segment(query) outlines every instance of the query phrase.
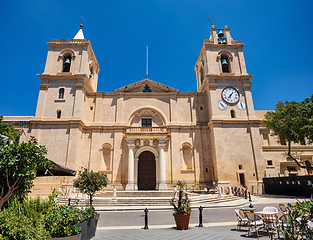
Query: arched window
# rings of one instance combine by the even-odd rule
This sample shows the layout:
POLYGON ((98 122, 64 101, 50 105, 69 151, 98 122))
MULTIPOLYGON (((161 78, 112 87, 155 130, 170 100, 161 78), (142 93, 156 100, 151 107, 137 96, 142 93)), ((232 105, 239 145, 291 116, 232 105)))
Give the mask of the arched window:
POLYGON ((61 110, 58 110, 57 113, 57 118, 61 118, 61 110))
POLYGON ((64 97, 64 88, 60 88, 59 91, 59 99, 63 99, 64 97))
POLYGON ((232 110, 230 112, 231 118, 235 118, 236 117, 235 112, 236 111, 232 110))
POLYGON ((72 58, 70 54, 68 53, 64 55, 63 60, 63 68, 62 72, 70 72, 71 62, 72 58))
POLYGON ((226 54, 222 54, 221 56, 221 60, 222 72, 225 73, 229 73, 230 71, 229 59, 227 55, 226 54))

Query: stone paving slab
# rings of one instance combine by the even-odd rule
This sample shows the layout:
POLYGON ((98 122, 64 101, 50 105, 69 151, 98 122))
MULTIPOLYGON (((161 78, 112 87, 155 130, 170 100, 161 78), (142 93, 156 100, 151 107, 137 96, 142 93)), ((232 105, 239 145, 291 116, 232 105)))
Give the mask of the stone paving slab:
MULTIPOLYGON (((165 226, 162 228, 152 228, 145 230, 143 228, 133 229, 97 229, 96 235, 92 240, 120 240, 124 239, 149 240, 160 239, 164 240, 167 239, 172 240, 170 239, 199 240, 205 239, 208 240, 220 240, 257 239, 256 232, 253 233, 248 237, 246 230, 240 231, 236 231, 236 225, 229 226, 217 226, 203 227, 201 228, 193 226, 186 230, 179 231, 175 227, 165 226)), ((270 239, 266 231, 259 231, 260 239, 270 239)), ((277 237, 272 239, 278 239, 277 237)))
MULTIPOLYGON (((143 230, 144 222, 144 216, 143 207, 136 209, 126 208, 114 209, 105 209, 99 211, 100 215, 96 235, 92 240, 115 239, 113 240, 126 239, 146 240, 155 239, 188 239, 192 240, 203 239, 213 240, 244 239, 257 239, 256 232, 252 232, 248 238, 246 227, 241 231, 236 231, 237 220, 234 211, 234 207, 245 206, 249 206, 249 201, 245 199, 225 203, 209 204, 203 211, 203 228, 198 228, 198 209, 192 210, 190 229, 182 231, 176 230, 172 214, 172 210, 168 206, 164 208, 149 209, 149 230, 143 230)), ((270 205, 278 207, 278 203, 295 203, 298 199, 301 201, 305 199, 301 198, 268 196, 253 196, 253 204, 257 209, 261 209, 266 206, 270 205)), ((260 239, 270 239, 266 231, 260 230, 260 239)))

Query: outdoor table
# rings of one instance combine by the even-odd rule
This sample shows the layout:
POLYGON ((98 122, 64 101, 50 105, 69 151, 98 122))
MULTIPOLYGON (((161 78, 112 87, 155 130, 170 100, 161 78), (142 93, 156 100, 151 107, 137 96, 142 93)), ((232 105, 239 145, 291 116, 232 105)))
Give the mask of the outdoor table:
POLYGON ((268 232, 269 235, 269 231, 267 230, 272 230, 272 233, 275 230, 277 230, 278 218, 278 213, 280 212, 272 211, 259 211, 254 213, 258 215, 262 218, 265 225, 266 229, 268 232))
POLYGON ((278 215, 279 212, 273 211, 257 211, 259 212, 254 212, 257 214, 263 216, 278 215))
POLYGON ((246 212, 252 212, 252 213, 257 209, 255 208, 251 208, 247 207, 249 208, 240 208, 241 211, 246 212))

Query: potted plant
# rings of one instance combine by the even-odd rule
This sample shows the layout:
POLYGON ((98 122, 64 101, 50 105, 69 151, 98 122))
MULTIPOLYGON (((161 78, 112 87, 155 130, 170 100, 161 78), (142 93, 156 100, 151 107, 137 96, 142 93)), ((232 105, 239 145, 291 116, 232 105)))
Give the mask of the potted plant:
POLYGON ((82 216, 82 222, 77 226, 81 227, 82 231, 82 233, 81 240, 88 240, 95 236, 96 229, 97 223, 96 215, 95 210, 93 207, 86 207, 86 208, 81 210, 82 216))
POLYGON ((55 205, 50 209, 45 216, 45 229, 48 230, 50 236, 52 237, 46 240, 54 240, 58 239, 67 240, 80 240, 81 238, 82 229, 77 225, 81 222, 82 218, 81 213, 79 209, 71 206, 55 205))
POLYGON ((87 213, 86 218, 85 217, 86 222, 83 222, 79 225, 83 228, 82 239, 82 240, 87 239, 89 239, 95 236, 95 234, 98 218, 99 220, 99 214, 96 213, 92 205, 93 199, 93 197, 97 191, 101 190, 102 188, 107 186, 108 182, 108 179, 106 174, 90 171, 90 172, 86 169, 83 170, 85 171, 80 172, 78 178, 74 180, 74 182, 73 186, 79 189, 79 191, 89 196, 90 207, 85 209, 87 213), (85 228, 88 231, 84 231, 85 228))
POLYGON ((178 230, 184 230, 188 229, 191 211, 190 201, 189 200, 187 194, 183 189, 186 184, 186 183, 179 181, 177 182, 178 190, 178 199, 176 196, 177 192, 175 192, 174 196, 171 200, 170 202, 174 209, 173 215, 175 219, 176 225, 178 230))
POLYGON ((290 210, 286 217, 286 223, 282 222, 281 226, 279 228, 283 232, 285 239, 289 240, 290 239, 313 239, 313 200, 312 196, 310 200, 305 200, 302 202, 298 200, 294 205, 289 204, 289 202, 287 206, 291 209, 290 210))

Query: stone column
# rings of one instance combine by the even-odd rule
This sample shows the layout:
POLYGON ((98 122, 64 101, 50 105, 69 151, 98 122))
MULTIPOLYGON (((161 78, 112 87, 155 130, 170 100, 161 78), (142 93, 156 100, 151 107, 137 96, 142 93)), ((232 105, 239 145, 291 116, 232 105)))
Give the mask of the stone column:
POLYGON ((159 166, 159 171, 160 175, 159 180, 159 190, 167 190, 166 178, 165 167, 165 154, 164 150, 165 144, 165 140, 160 140, 159 146, 160 146, 159 166))
POLYGON ((128 145, 129 147, 128 165, 128 183, 125 190, 128 191, 133 191, 135 190, 134 175, 134 154, 133 150, 134 146, 134 142, 133 139, 129 139, 128 145))

